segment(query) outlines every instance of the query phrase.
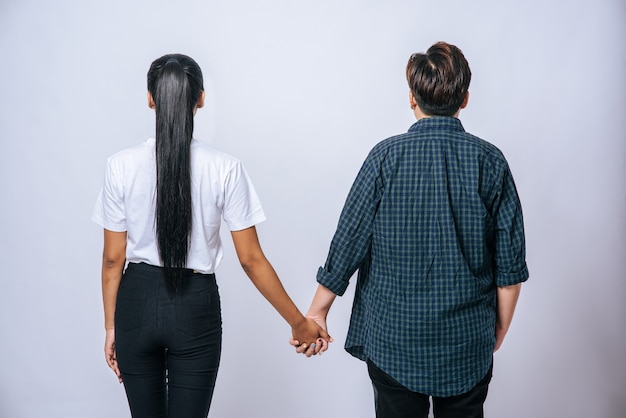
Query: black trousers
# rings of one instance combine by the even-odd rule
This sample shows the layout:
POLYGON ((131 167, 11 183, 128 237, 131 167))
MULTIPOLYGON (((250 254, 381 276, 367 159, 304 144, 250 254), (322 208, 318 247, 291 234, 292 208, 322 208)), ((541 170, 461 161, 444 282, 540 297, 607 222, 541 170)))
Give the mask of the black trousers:
POLYGON ((130 263, 125 271, 118 292, 115 316, 116 353, 131 412, 133 418, 207 418, 220 360, 222 336, 220 301, 215 276, 188 272, 179 291, 175 294, 168 293, 162 269, 151 265, 130 263))
MULTIPOLYGON (((367 362, 368 370, 374 389, 376 414, 376 418, 428 418, 430 404, 428 395, 411 391, 402 385, 375 365, 369 358, 367 362)), ((483 418, 483 405, 487 396, 488 386, 492 376, 492 365, 485 377, 470 391, 457 396, 447 397, 433 397, 433 410, 435 418, 483 418)))

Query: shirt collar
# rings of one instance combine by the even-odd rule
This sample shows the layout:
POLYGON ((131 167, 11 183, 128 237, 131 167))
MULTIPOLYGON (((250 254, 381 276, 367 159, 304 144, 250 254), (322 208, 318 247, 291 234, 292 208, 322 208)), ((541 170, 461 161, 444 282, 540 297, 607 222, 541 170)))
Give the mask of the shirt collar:
POLYGON ((424 118, 420 119, 416 122, 409 128, 408 132, 422 132, 428 130, 445 130, 450 131, 465 132, 461 122, 458 118, 447 116, 431 116, 433 117, 424 118))

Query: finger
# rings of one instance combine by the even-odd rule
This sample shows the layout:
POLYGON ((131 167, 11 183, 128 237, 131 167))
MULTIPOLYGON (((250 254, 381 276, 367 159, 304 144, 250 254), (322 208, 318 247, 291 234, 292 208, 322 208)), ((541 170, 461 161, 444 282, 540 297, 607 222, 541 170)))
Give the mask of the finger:
POLYGON ((316 354, 315 350, 316 346, 315 342, 314 344, 313 342, 306 351, 306 357, 310 357, 316 354))
POLYGON ((325 348, 327 344, 324 339, 320 338, 319 340, 318 338, 318 345, 317 352, 320 356, 325 350, 325 348))
POLYGON ((305 343, 302 344, 296 348, 296 352, 299 353, 305 353, 308 347, 309 346, 305 343))
POLYGON ((117 362, 115 359, 111 359, 110 363, 109 361, 109 366, 115 374, 118 379, 119 383, 122 383, 121 372, 117 364, 117 362))
POLYGON ((322 352, 324 352, 328 350, 332 341, 332 339, 330 340, 322 340, 322 352))
POLYGON ((115 357, 111 357, 111 362, 110 367, 117 377, 119 382, 122 383, 121 372, 116 358, 115 357))
POLYGON ((289 343, 290 345, 295 346, 296 346, 296 347, 300 345, 299 341, 292 338, 290 338, 289 343))

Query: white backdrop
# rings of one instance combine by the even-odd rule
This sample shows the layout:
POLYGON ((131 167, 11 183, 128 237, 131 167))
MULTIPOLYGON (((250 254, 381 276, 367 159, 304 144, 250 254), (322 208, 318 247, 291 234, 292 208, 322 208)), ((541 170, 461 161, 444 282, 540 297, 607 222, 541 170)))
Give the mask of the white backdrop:
MULTIPOLYGON (((102 347, 104 337, 99 278, 102 231, 89 219, 108 155, 136 144, 152 134, 154 121, 145 99, 147 69, 153 58, 176 51, 193 56, 204 70, 209 101, 196 117, 196 137, 243 160, 263 201, 269 220, 259 227, 262 245, 297 304, 306 311, 314 290, 316 268, 323 263, 347 191, 369 149, 384 138, 407 130, 413 120, 408 104, 404 68, 408 56, 441 39, 459 45, 473 68, 470 104, 460 115, 466 129, 500 146, 512 166, 525 212, 530 280, 524 285, 512 329, 495 361, 494 377, 486 407, 488 417, 527 418, 624 417, 626 384, 626 239, 626 83, 626 6, 622 0, 571 1, 537 0, 514 2, 325 0, 296 2, 286 0, 168 1, 1 0, 0 4, 0 200, 0 336, 0 418, 129 417, 123 390, 104 362, 102 347)), ((289 328, 246 279, 227 240, 227 257, 217 273, 223 300, 224 352, 210 417, 373 417, 373 396, 364 364, 342 351, 354 288, 332 308, 328 324, 336 342, 322 358, 297 357, 287 343, 289 328)))

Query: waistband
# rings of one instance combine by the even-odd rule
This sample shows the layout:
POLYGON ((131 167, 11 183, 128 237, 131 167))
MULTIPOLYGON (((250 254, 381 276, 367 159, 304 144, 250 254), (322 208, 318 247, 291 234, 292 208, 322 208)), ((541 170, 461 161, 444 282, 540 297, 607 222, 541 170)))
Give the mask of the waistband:
MULTIPOLYGON (((164 269, 163 267, 153 265, 145 263, 137 263, 129 262, 127 268, 132 270, 148 272, 155 273, 163 273, 164 269)), ((215 273, 202 273, 196 270, 188 269, 182 269, 186 274, 196 276, 200 276, 208 278, 215 279, 215 273)))

